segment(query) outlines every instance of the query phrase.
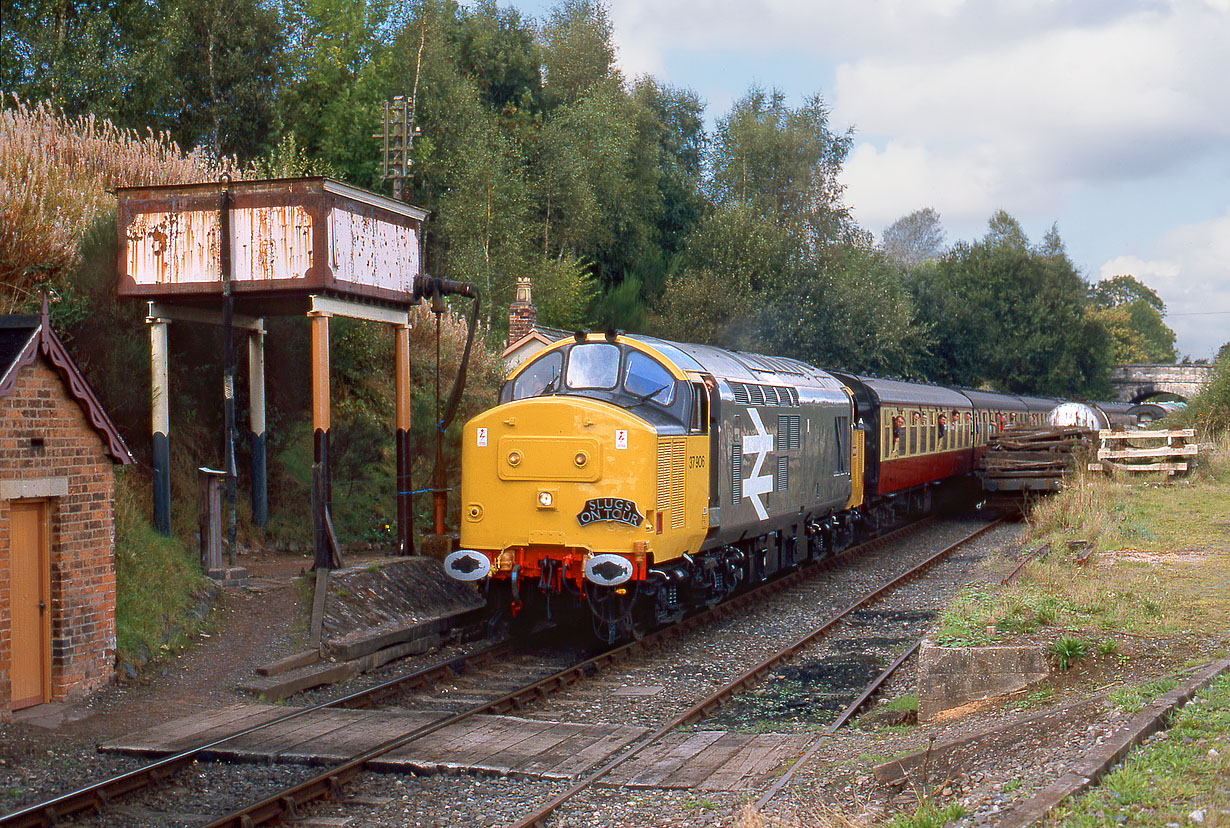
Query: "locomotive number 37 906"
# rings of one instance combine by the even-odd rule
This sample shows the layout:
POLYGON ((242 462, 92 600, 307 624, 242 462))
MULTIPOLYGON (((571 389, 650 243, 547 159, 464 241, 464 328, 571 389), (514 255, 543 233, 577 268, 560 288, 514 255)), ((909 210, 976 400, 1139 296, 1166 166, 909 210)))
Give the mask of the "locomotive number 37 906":
POLYGON ((689 456, 688 461, 688 468, 695 469, 704 468, 706 459, 704 455, 698 456, 689 456))

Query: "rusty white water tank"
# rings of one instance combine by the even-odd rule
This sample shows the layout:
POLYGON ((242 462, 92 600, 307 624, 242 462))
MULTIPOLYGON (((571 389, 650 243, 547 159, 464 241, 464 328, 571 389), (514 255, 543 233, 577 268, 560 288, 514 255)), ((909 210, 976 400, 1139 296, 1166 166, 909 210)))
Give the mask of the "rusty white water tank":
POLYGON ((314 292, 361 300, 405 303, 415 279, 422 274, 421 239, 426 210, 324 177, 118 188, 119 295, 205 304, 215 302, 223 290, 222 248, 223 192, 228 196, 231 284, 237 307, 258 311, 314 292))
POLYGON ((1092 430, 1098 430, 1110 428, 1110 424, 1106 415, 1095 407, 1084 403, 1068 402, 1056 406, 1047 416, 1047 421, 1049 425, 1064 427, 1077 426, 1092 430))

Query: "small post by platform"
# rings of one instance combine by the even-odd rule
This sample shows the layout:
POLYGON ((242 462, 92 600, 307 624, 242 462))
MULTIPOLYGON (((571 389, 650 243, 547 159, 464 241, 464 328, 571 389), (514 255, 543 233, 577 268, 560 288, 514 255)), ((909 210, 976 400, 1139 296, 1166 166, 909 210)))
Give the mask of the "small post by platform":
POLYGON ((199 495, 199 521, 200 555, 202 571, 206 576, 225 585, 239 586, 246 582, 247 572, 245 568, 226 565, 223 559, 224 536, 223 525, 222 493, 227 476, 225 471, 200 467, 198 471, 199 495))
POLYGON ((152 414, 151 420, 152 446, 153 505, 155 529, 161 534, 169 536, 171 529, 169 420, 168 319, 150 315, 146 321, 150 328, 151 350, 151 392, 152 414))

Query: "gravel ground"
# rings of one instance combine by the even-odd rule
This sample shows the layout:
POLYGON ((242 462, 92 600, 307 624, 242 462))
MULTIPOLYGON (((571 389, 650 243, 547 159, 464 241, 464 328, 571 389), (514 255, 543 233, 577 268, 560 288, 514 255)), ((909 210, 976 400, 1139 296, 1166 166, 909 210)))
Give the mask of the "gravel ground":
MULTIPOLYGON (((244 701, 231 688, 257 665, 302 648, 306 628, 291 579, 301 561, 267 561, 258 589, 227 593, 210 635, 181 657, 169 659, 141 685, 110 688, 27 721, 0 726, 0 811, 136 766, 134 760, 96 753, 96 743, 190 713, 244 701)), ((559 826, 826 825, 834 812, 862 824, 917 801, 914 789, 876 784, 869 769, 882 758, 994 726, 1107 685, 1153 678, 1205 653, 1211 658, 1225 643, 1196 637, 1177 649, 1172 642, 1138 642, 1125 653, 1131 658, 1087 664, 1054 682, 1052 697, 1040 700, 1026 693, 923 726, 887 726, 868 714, 834 737, 761 815, 748 813, 749 793, 597 788, 569 804, 555 820, 559 826)), ((551 699, 525 717, 575 722, 656 725, 840 607, 867 591, 890 566, 896 570, 970 531, 977 520, 946 521, 842 566, 715 627, 672 642, 652 656, 622 665, 551 699), (618 695, 622 688, 662 687, 651 697, 618 695)), ((1007 525, 984 537, 923 580, 915 581, 849 621, 704 726, 798 733, 822 726, 834 714, 843 687, 865 681, 929 625, 937 608, 967 579, 994 577, 975 566, 980 555, 1015 538, 1020 529, 1007 525)), ((365 773, 347 786, 348 800, 311 806, 311 816, 349 818, 352 826, 503 825, 563 789, 563 783, 472 775, 400 776, 365 773)), ((969 828, 989 823, 997 812, 1027 797, 1113 729, 1121 716, 1101 706, 1066 721, 1062 729, 1005 752, 1002 746, 971 752, 962 775, 928 781, 940 794, 967 802, 969 828)), ((82 825, 199 825, 237 799, 295 780, 310 770, 292 766, 219 766, 205 763, 131 801, 106 821, 82 821, 82 825)), ((403 661, 328 692, 333 696, 440 659, 441 653, 403 661)), ((884 689, 884 699, 914 691, 909 663, 884 689)))

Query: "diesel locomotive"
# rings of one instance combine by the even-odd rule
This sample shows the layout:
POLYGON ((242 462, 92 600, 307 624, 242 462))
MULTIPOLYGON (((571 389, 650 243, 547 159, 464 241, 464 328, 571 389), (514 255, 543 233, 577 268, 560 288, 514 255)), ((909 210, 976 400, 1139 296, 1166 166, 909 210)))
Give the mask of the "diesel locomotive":
POLYGON ((852 543, 911 511, 928 509, 936 484, 968 475, 989 433, 1015 423, 1040 423, 1055 402, 828 372, 795 360, 618 333, 579 333, 544 349, 509 373, 497 406, 467 422, 463 433, 460 548, 444 560, 449 576, 485 587, 490 605, 526 627, 547 616, 588 615, 598 636, 611 642, 674 620, 699 607, 719 602, 736 590, 852 543))

